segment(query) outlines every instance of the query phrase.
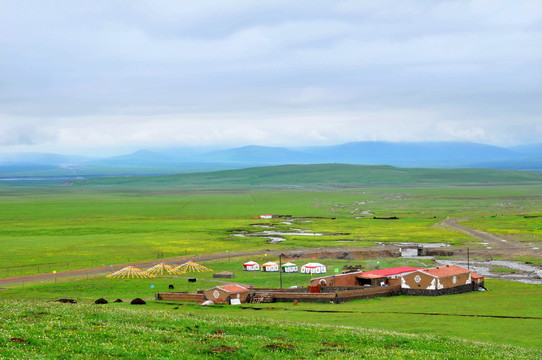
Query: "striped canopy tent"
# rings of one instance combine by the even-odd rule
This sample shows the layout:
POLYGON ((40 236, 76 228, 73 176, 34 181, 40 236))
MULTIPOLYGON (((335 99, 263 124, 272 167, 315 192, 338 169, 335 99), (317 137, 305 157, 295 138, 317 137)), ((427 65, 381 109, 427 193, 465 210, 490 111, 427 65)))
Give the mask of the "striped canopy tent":
POLYGON ((268 262, 261 265, 261 271, 266 272, 278 272, 279 270, 279 265, 275 262, 268 262))
POLYGON ((307 263, 301 267, 301 273, 304 274, 320 274, 325 273, 327 272, 326 267, 325 265, 318 263, 307 263))
POLYGON ((163 262, 160 263, 148 269, 147 270, 148 273, 156 275, 163 275, 166 273, 172 275, 176 273, 176 272, 173 267, 163 262))
POLYGON ((282 264, 282 267, 281 271, 287 273, 293 273, 298 272, 298 267, 296 264, 289 262, 288 263, 282 264))
POLYGON ((117 278, 151 278, 156 276, 152 274, 151 274, 146 271, 130 265, 117 271, 110 274, 106 277, 117 278))
POLYGON ((194 272, 198 272, 213 271, 213 270, 206 267, 197 263, 192 261, 188 261, 174 268, 174 271, 178 273, 194 272))
POLYGON ((246 271, 257 271, 260 269, 260 265, 257 263, 253 261, 249 261, 243 264, 243 270, 246 271))

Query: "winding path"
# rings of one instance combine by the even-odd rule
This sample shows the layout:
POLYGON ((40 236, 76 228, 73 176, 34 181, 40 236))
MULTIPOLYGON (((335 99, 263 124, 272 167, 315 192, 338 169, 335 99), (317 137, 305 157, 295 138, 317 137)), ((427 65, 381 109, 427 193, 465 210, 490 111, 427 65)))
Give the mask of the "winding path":
POLYGON ((465 221, 473 218, 469 217, 468 218, 452 219, 448 219, 440 223, 440 225, 465 233, 481 240, 486 243, 491 244, 491 247, 495 249, 504 249, 502 248, 511 249, 519 248, 522 247, 513 242, 510 242, 497 236, 497 235, 489 233, 479 230, 469 228, 458 224, 458 221, 465 221))

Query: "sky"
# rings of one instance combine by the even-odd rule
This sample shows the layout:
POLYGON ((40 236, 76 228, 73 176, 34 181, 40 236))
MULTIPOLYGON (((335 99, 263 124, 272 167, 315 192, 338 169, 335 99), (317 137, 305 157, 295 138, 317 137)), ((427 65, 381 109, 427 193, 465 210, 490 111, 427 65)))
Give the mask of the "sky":
POLYGON ((322 1, 238 1, 46 0, 0 0, 0 152, 48 152, 93 154, 161 147, 231 147, 249 145, 280 146, 329 145, 353 141, 467 141, 503 146, 542 142, 542 0, 518 0, 440 1, 436 0, 322 1))

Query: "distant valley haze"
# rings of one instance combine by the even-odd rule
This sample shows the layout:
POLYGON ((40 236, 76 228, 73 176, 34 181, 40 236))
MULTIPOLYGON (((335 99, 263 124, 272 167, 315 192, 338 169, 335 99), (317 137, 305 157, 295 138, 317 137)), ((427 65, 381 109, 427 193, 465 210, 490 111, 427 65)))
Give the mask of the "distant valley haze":
POLYGON ((542 171, 542 144, 509 148, 474 143, 456 142, 353 142, 338 145, 285 148, 281 147, 250 146, 213 150, 198 148, 169 148, 143 149, 124 155, 109 157, 91 157, 45 153, 26 153, 6 154, 0 155, 0 177, 19 176, 51 176, 68 175, 77 176, 92 175, 97 176, 166 174, 215 171, 219 170, 290 164, 313 164, 332 163, 366 165, 386 165, 400 167, 439 168, 482 168, 542 171))
POLYGON ((472 166, 519 169, 540 169, 540 146, 542 134, 542 6, 541 0, 443 1, 386 0, 382 1, 297 1, 293 2, 213 1, 108 1, 74 2, 30 0, 0 2, 0 161, 3 174, 111 173, 163 173, 278 164, 328 162, 403 166, 458 167, 472 166))

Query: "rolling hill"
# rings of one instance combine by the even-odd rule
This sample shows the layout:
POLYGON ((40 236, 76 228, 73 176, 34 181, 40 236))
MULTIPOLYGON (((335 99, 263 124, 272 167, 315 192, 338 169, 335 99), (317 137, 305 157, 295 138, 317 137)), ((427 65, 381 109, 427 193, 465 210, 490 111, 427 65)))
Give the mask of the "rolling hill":
POLYGON ((373 166, 338 164, 312 164, 310 165, 285 165, 199 173, 160 176, 138 177, 100 178, 74 181, 74 185, 113 185, 203 187, 230 186, 283 186, 287 185, 304 186, 351 186, 382 185, 461 184, 497 184, 542 183, 542 173, 534 172, 482 169, 439 169, 399 168, 388 166, 373 166))

